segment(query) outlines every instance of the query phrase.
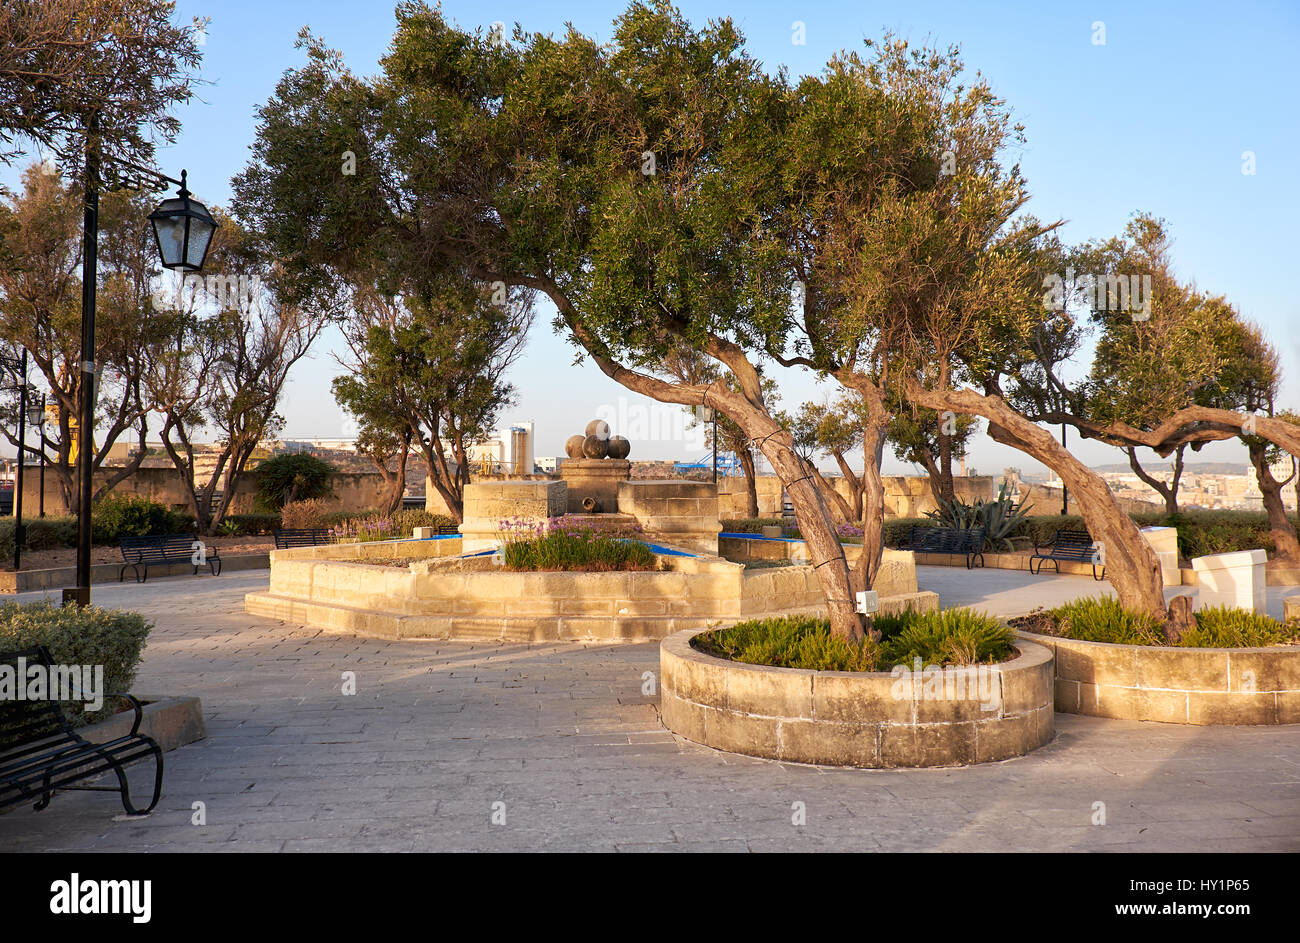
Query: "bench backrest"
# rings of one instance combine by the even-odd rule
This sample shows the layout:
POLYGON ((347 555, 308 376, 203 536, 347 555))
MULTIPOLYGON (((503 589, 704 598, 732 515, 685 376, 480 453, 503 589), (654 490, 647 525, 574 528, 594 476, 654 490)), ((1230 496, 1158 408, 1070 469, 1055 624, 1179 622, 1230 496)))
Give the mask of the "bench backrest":
POLYGON ((1087 530, 1069 529, 1059 529, 1054 536, 1053 549, 1092 549, 1094 542, 1087 530))
POLYGON ((277 548, 286 548, 308 546, 330 543, 330 532, 328 528, 282 528, 274 531, 274 537, 277 548))
POLYGON ((977 552, 982 549, 985 538, 985 528, 964 529, 913 525, 904 545, 931 548, 943 552, 977 552))
POLYGON ((124 536, 119 539, 123 555, 146 560, 185 556, 190 557, 196 537, 182 534, 170 534, 168 535, 124 536))
POLYGON ((17 698, 19 691, 27 688, 28 670, 33 664, 42 666, 47 685, 51 677, 52 658, 46 646, 38 646, 24 649, 0 652, 0 707, 0 760, 16 759, 27 753, 37 752, 45 742, 59 735, 67 735, 71 727, 58 701, 49 699, 46 686, 39 699, 17 698))

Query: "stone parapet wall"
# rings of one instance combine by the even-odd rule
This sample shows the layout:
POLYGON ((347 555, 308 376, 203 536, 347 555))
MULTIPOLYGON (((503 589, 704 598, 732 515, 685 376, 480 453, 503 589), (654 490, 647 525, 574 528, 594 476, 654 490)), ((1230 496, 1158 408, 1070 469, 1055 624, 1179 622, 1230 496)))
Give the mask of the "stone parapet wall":
MULTIPOLYGON (((920 517, 938 507, 929 489, 928 478, 921 476, 884 476, 886 517, 920 517)), ((718 478, 720 518, 725 519, 741 519, 746 517, 746 483, 743 476, 718 478)), ((783 488, 778 477, 773 475, 758 476, 756 486, 760 517, 781 517, 783 488)), ((978 499, 991 500, 995 497, 996 489, 993 476, 958 476, 954 478, 954 492, 969 503, 978 499)), ((827 481, 847 500, 852 501, 850 485, 842 476, 827 476, 827 481)))

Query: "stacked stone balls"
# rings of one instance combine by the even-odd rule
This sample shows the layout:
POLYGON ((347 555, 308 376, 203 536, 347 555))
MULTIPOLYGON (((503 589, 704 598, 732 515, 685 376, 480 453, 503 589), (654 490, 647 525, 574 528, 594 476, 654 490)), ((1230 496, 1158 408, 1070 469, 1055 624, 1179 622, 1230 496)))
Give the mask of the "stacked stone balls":
POLYGON ((585 434, 571 436, 566 440, 565 449, 567 456, 574 459, 597 459, 612 458, 622 460, 630 454, 630 442, 624 436, 611 435, 610 424, 597 418, 586 425, 585 434))

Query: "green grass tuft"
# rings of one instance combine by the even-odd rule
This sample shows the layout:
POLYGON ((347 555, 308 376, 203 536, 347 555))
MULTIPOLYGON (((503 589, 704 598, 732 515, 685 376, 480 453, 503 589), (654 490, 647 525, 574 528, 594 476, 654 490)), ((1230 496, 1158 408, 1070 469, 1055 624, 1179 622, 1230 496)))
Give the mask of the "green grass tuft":
POLYGON ((917 656, 926 667, 998 662, 1014 655, 1014 632, 992 617, 961 608, 931 613, 917 613, 909 609, 899 615, 878 616, 873 623, 883 634, 880 644, 867 640, 858 645, 831 635, 828 620, 807 616, 793 616, 749 621, 694 637, 693 643, 697 649, 718 657, 756 665, 828 671, 883 671, 897 664, 911 665, 917 656))

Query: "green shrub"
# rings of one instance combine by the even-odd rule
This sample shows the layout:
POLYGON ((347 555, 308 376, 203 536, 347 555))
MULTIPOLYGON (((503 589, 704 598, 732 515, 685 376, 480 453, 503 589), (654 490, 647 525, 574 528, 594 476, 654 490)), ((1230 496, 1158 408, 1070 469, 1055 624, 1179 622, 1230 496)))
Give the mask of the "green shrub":
MULTIPOLYGON (((62 665, 102 665, 104 672, 104 692, 130 692, 146 639, 153 625, 137 613, 96 607, 61 607, 45 602, 22 605, 9 601, 0 605, 0 650, 12 650, 44 645, 50 650, 54 663, 62 665)), ((122 706, 120 699, 107 699, 102 709, 93 713, 85 711, 81 702, 66 702, 63 706, 74 724, 89 723, 109 716, 122 706)))
POLYGON ((717 657, 750 664, 801 669, 845 671, 874 671, 877 667, 877 648, 869 639, 857 644, 831 635, 827 620, 806 616, 790 616, 743 622, 729 628, 698 635, 693 639, 693 645, 702 651, 717 657))
POLYGON ((1124 609, 1115 597, 1105 596, 1077 599, 1052 609, 1050 613, 1055 621, 1056 633, 1062 637, 1085 641, 1143 645, 1166 645, 1161 624, 1151 615, 1124 609))
POLYGON ((438 514, 422 509, 406 509, 395 512, 391 517, 396 531, 403 536, 411 535, 415 527, 427 527, 442 531, 456 531, 458 525, 454 518, 446 515, 438 514))
POLYGON ((778 517, 771 518, 724 519, 720 521, 724 532, 761 534, 762 528, 766 526, 783 526, 783 520, 778 517))
POLYGON ((830 634, 829 621, 805 615, 747 621, 725 629, 697 635, 692 642, 697 648, 715 656, 751 664, 815 670, 854 671, 881 671, 898 664, 911 665, 918 656, 925 667, 1000 662, 1013 654, 1014 631, 995 618, 963 608, 921 614, 909 609, 898 615, 877 615, 873 624, 883 635, 880 644, 866 639, 858 645, 830 634))
POLYGON ((326 512, 324 500, 312 498, 285 503, 279 512, 283 527, 296 529, 301 528, 318 528, 326 526, 330 515, 326 512))
POLYGON ((561 519, 552 519, 550 531, 539 533, 531 526, 523 526, 507 538, 503 550, 503 562, 506 569, 524 571, 598 571, 653 570, 659 568, 658 557, 631 532, 625 533, 615 529, 569 524, 561 519))
POLYGON ((1014 630, 994 617, 962 608, 919 614, 911 613, 897 620, 896 626, 882 627, 882 641, 879 656, 882 664, 911 666, 918 657, 923 666, 990 664, 1005 660, 1013 654, 1014 630))
POLYGON ((122 537, 166 534, 186 532, 188 523, 192 520, 162 505, 139 496, 117 495, 110 493, 92 506, 92 540, 97 543, 115 543, 122 537))
MULTIPOLYGON (((42 550, 76 546, 77 522, 75 517, 48 517, 42 518, 25 519, 24 524, 26 531, 25 550, 42 550)), ((0 560, 11 561, 13 557, 14 543, 14 518, 4 516, 0 521, 0 560)))
POLYGON ((257 465, 258 487, 255 503, 258 509, 264 511, 277 511, 289 502, 327 497, 331 492, 330 476, 338 470, 335 466, 308 453, 292 453, 276 456, 257 465))
POLYGON ((933 520, 924 517, 920 518, 896 518, 886 519, 882 525, 883 544, 888 547, 897 547, 910 533, 912 526, 937 526, 933 520))
POLYGON ((1181 647, 1227 648, 1246 647, 1263 647, 1300 642, 1300 626, 1286 626, 1271 617, 1247 610, 1224 607, 1207 607, 1196 612, 1197 627, 1186 632, 1177 644, 1181 647))
POLYGON ((244 537, 269 535, 281 526, 281 515, 277 513, 249 513, 245 514, 226 515, 218 529, 218 533, 223 536, 233 536, 244 537))
MULTIPOLYGON (((1054 622, 1053 632, 1060 637, 1088 641, 1140 645, 1168 645, 1162 626, 1153 616, 1124 609, 1115 597, 1088 597, 1059 606, 1048 613, 1054 622)), ((1208 607, 1195 612, 1197 626, 1187 631, 1177 643, 1177 647, 1262 647, 1300 642, 1300 625, 1288 627, 1267 616, 1246 610, 1224 607, 1208 607)))

